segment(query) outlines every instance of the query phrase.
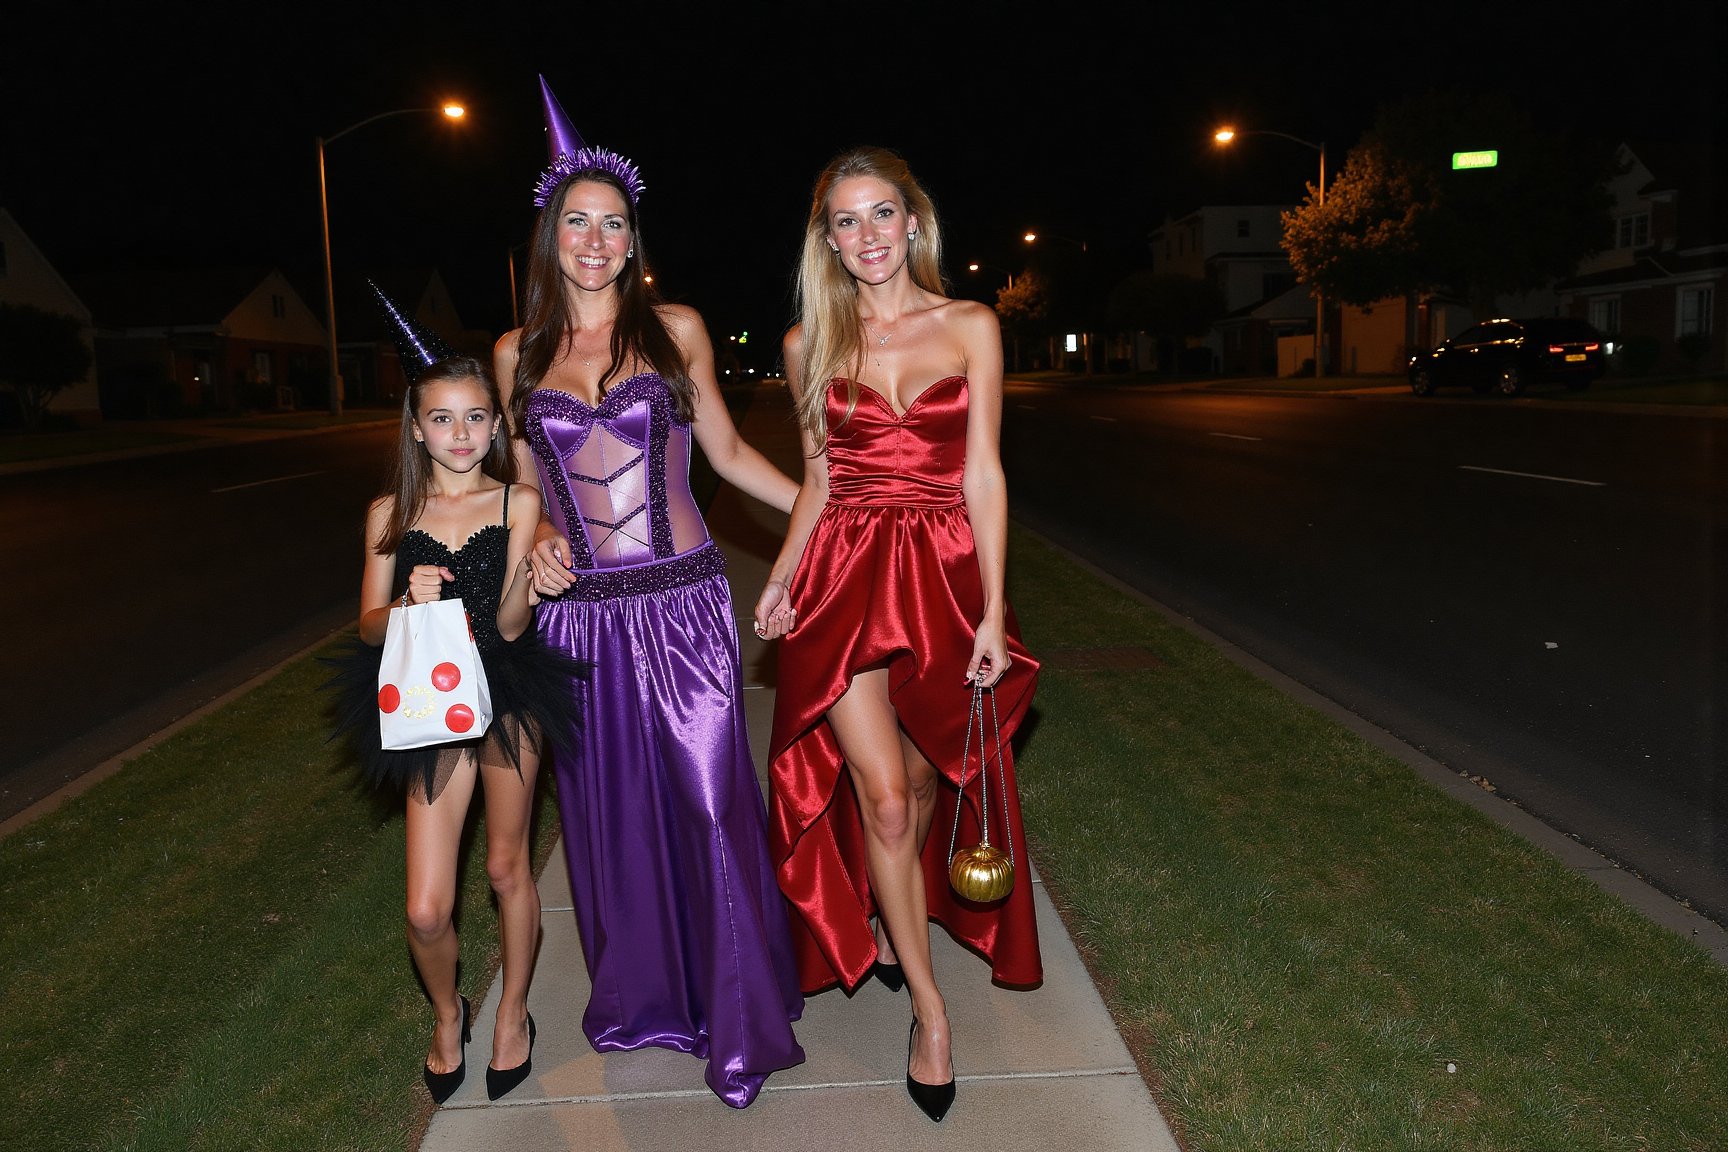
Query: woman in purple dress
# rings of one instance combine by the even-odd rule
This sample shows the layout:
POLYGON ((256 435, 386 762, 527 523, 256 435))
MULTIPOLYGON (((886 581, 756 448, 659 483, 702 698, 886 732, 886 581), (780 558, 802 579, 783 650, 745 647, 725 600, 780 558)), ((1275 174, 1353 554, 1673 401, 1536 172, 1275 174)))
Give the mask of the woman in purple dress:
POLYGON ((798 485, 739 438, 718 390, 708 334, 695 310, 658 300, 647 278, 636 204, 643 186, 633 164, 615 153, 582 145, 541 79, 554 162, 536 189, 540 212, 532 234, 524 325, 499 339, 495 367, 519 440, 518 459, 538 474, 547 514, 531 559, 541 603, 536 624, 544 641, 593 665, 592 679, 572 683, 572 706, 584 719, 576 753, 552 757, 579 932, 593 989, 582 1027, 597 1051, 675 1048, 708 1060, 705 1081, 724 1102, 739 1109, 751 1103, 768 1075, 805 1059, 790 1025, 803 1012, 785 912, 766 845, 766 808, 752 761, 742 709, 738 638, 723 555, 711 540, 688 483, 693 439, 721 477, 782 512, 790 510, 798 485))

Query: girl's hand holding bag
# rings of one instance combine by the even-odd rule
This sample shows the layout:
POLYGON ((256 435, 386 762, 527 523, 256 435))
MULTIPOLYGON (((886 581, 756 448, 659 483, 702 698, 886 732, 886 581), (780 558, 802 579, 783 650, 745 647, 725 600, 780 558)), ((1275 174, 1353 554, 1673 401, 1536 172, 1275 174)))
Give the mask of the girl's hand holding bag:
POLYGON ((400 750, 473 739, 484 734, 493 718, 487 679, 461 598, 401 606, 390 613, 379 672, 378 693, 382 745, 385 749, 400 750))

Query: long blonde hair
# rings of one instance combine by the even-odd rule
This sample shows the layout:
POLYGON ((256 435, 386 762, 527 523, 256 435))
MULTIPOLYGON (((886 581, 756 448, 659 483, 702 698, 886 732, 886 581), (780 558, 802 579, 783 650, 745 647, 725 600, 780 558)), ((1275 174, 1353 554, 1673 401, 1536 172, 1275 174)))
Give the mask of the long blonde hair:
POLYGON ((802 390, 797 406, 798 420, 820 449, 827 435, 826 408, 827 382, 842 377, 848 381, 847 416, 856 406, 864 346, 857 283, 828 244, 829 198, 836 184, 851 177, 872 176, 894 187, 909 214, 917 216, 916 238, 909 240, 907 266, 913 284, 933 294, 946 295, 947 287, 941 264, 941 227, 933 202, 899 154, 882 147, 856 147, 837 156, 826 165, 815 180, 796 280, 796 311, 803 337, 800 367, 802 390))

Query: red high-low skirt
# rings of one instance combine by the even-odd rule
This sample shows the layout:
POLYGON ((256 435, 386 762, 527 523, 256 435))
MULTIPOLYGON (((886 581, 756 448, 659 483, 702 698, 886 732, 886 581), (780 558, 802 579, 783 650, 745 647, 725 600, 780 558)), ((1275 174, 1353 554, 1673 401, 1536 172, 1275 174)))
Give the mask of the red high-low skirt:
MULTIPOLYGON (((990 841, 1005 851, 1011 838, 1016 864, 1015 887, 1006 899, 987 906, 962 900, 950 889, 947 861, 972 692, 964 676, 984 602, 979 564, 961 490, 967 415, 967 380, 957 375, 934 383, 898 418, 880 395, 861 385, 856 409, 846 418, 846 382, 832 382, 828 399, 829 500, 812 532, 790 590, 798 622, 782 642, 771 745, 771 847, 781 888, 793 906, 792 932, 802 988, 808 994, 838 983, 852 990, 868 973, 877 955, 870 918, 875 915, 859 805, 826 715, 859 671, 887 666, 891 700, 905 733, 941 775, 937 811, 922 856, 930 916, 990 963, 994 980, 1019 987, 1042 980, 1028 860, 1010 742, 1032 701, 1039 665, 1023 646, 1011 607, 1005 617, 1011 668, 995 687, 1008 796, 1004 814, 990 731, 990 841)), ((980 835, 977 737, 974 733, 958 846, 976 844, 980 835)))

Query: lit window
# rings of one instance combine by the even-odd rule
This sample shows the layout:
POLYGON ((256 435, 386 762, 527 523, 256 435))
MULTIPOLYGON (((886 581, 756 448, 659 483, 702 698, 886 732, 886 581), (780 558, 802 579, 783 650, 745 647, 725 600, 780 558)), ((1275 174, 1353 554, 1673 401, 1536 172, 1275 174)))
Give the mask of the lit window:
POLYGON ((1697 335, 1708 335, 1712 330, 1713 286, 1709 285, 1682 287, 1679 291, 1677 315, 1677 336, 1697 335))

